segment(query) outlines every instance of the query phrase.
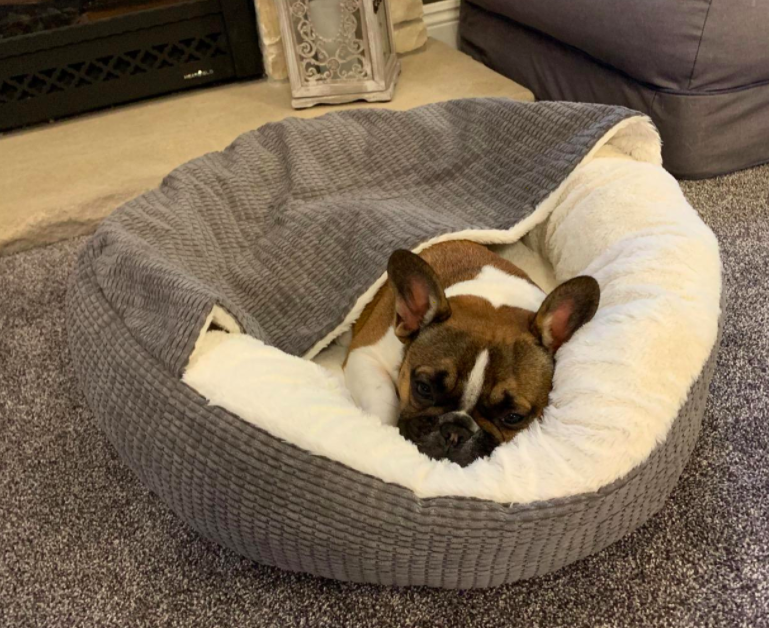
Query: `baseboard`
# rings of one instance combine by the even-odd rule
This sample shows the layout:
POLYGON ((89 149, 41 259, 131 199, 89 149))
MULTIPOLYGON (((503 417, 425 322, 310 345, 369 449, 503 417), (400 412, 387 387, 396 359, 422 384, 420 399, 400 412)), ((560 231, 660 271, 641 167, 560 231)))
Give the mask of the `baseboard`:
POLYGON ((443 42, 455 49, 458 48, 458 32, 460 0, 442 0, 438 2, 424 4, 424 19, 429 37, 443 42))

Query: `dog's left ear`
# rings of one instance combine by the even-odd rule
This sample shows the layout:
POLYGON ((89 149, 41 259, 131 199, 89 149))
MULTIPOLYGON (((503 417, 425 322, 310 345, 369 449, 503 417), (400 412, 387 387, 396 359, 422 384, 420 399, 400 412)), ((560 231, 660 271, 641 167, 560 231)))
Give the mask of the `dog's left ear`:
POLYGON ((533 320, 532 325, 532 331, 539 337, 541 342, 551 353, 555 353, 582 326, 591 320, 597 310, 600 298, 600 289, 596 280, 588 276, 578 276, 558 286, 547 296, 533 320))
POLYGON ((391 256, 388 263, 388 280, 395 294, 395 334, 404 343, 429 324, 447 319, 451 313, 450 306, 435 272, 427 262, 417 255, 407 250, 396 250, 391 256))

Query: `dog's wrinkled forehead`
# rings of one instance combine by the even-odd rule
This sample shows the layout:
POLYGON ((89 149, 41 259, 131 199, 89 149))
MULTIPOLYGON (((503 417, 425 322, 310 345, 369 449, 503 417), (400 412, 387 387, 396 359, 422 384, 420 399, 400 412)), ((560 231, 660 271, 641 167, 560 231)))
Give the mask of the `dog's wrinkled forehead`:
POLYGON ((447 410, 469 412, 474 408, 480 397, 489 374, 492 355, 496 353, 489 345, 465 330, 451 328, 447 326, 438 326, 426 330, 408 349, 404 365, 408 372, 403 374, 407 377, 415 376, 430 382, 434 389, 442 407, 447 410))
POLYGON ((440 329, 428 327, 412 342, 407 345, 399 376, 399 396, 405 403, 411 399, 410 390, 416 379, 430 384, 443 406, 448 405, 453 409, 457 407, 462 388, 464 384, 462 374, 467 373, 472 366, 467 363, 477 351, 470 338, 459 330, 446 329, 444 325, 440 325, 440 329))

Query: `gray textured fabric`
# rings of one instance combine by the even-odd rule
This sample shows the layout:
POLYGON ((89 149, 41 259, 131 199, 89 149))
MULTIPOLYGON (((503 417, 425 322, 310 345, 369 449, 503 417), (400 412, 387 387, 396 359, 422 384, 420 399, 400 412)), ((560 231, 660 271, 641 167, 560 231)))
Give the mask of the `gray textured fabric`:
POLYGON ((563 181, 598 139, 618 122, 636 113, 623 108, 556 103, 522 103, 504 99, 468 99, 435 104, 404 112, 356 109, 309 120, 288 119, 243 135, 223 152, 209 154, 180 167, 166 178, 161 187, 125 204, 101 225, 89 249, 100 290, 133 335, 151 354, 179 375, 209 311, 216 302, 233 314, 246 332, 289 353, 301 355, 332 331, 385 268, 389 254, 397 248, 411 248, 435 236, 468 228, 510 228, 529 215, 542 200, 563 181))
MULTIPOLYGON (((710 0, 706 20, 703 26, 697 52, 693 62, 688 85, 683 85, 688 89, 700 91, 715 91, 764 84, 769 81, 769 39, 766 35, 769 28, 769 0, 710 0)), ((686 11, 685 5, 679 5, 681 11, 686 11)))
MULTIPOLYGON (((685 3, 672 3, 668 0, 645 0, 634 2, 598 2, 591 0, 471 0, 474 5, 528 27, 584 52, 636 79, 662 88, 679 89, 688 85, 704 24, 712 0, 690 0, 685 3)), ((515 46, 508 49, 511 55, 515 55, 515 46)))
POLYGON ((579 2, 582 11, 566 0, 549 0, 543 4, 514 0, 476 0, 463 2, 460 17, 461 48, 493 69, 530 88, 538 99, 619 104, 644 112, 652 118, 662 134, 664 165, 679 177, 702 178, 753 166, 769 161, 769 39, 765 36, 769 23, 769 0, 738 9, 721 1, 679 4, 669 2, 605 4, 579 2))
POLYGON ((765 516, 769 478, 769 372, 763 359, 769 352, 769 326, 766 316, 769 287, 769 202, 769 166, 709 181, 684 184, 685 193, 720 239, 728 304, 723 341, 700 438, 675 490, 658 515, 637 531, 603 551, 549 575, 491 589, 468 591, 388 588, 342 583, 261 566, 200 537, 134 477, 102 434, 79 389, 67 352, 64 324, 64 286, 82 242, 73 241, 0 259, 0 355, 0 554, 0 625, 19 627, 188 627, 193 626, 371 628, 486 628, 529 626, 576 628, 762 627, 769 614, 769 521, 765 516))
POLYGON ((368 111, 329 116, 316 121, 279 123, 240 138, 232 149, 182 166, 160 189, 124 206, 101 226, 78 260, 69 291, 68 324, 73 361, 89 403, 117 451, 143 482, 203 535, 261 563, 342 580, 385 584, 464 588, 487 587, 544 574, 600 550, 628 534, 659 510, 676 482, 695 444, 716 358, 716 346, 667 437, 641 466, 598 492, 540 503, 504 505, 479 499, 425 498, 286 443, 204 400, 180 381, 177 373, 212 301, 223 303, 247 328, 283 349, 302 352, 339 322, 357 297, 380 272, 391 249, 412 246, 432 236, 469 227, 509 227, 523 217, 566 177, 597 139, 631 112, 609 108, 486 100, 445 103, 402 114, 368 111), (344 142, 333 152, 328 138, 345 136, 342 125, 355 129, 348 139, 362 144, 355 157, 368 163, 351 165, 352 186, 328 180, 328 164, 348 160, 344 142), (314 300, 340 294, 342 303, 317 306, 314 300), (308 237, 319 224, 327 238, 308 237), (414 157, 433 152, 433 160, 427 164, 414 157), (389 159, 405 149, 403 164, 389 159))
POLYGON ((598 61, 607 64, 637 81, 662 89, 683 92, 709 92, 743 87, 769 81, 769 39, 766 34, 769 23, 769 0, 693 0, 683 3, 655 0, 615 3, 602 3, 591 0, 472 0, 472 4, 537 31, 586 53, 598 61))

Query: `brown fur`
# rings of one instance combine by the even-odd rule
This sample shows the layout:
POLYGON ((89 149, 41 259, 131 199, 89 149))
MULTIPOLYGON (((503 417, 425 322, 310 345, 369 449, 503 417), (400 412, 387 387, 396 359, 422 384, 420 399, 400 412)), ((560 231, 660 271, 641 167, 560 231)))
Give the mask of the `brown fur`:
MULTIPOLYGON (((472 346, 514 348, 517 359, 513 365, 503 349, 489 363, 482 398, 487 398, 497 415, 508 407, 519 408, 530 417, 521 430, 544 409, 551 384, 552 366, 531 332, 532 312, 504 306, 497 309, 481 297, 465 295, 451 298, 451 315, 443 326, 470 337, 472 346), (510 406, 506 399, 514 399, 514 405, 510 406)), ((435 272, 443 288, 475 278, 485 266, 493 266, 509 274, 531 281, 521 269, 479 244, 467 241, 450 241, 433 246, 419 254, 435 272)), ((438 362, 431 362, 432 356, 419 352, 409 351, 402 366, 398 384, 402 417, 415 413, 438 415, 444 407, 421 408, 416 405, 410 391, 411 379, 408 375, 415 364, 432 364, 431 368, 448 381, 452 400, 461 398, 463 388, 457 386, 458 379, 455 363, 460 356, 446 356, 438 362)), ((386 283, 367 306, 353 327, 353 337, 349 350, 377 343, 394 323, 395 295, 391 285, 386 283)), ((494 420, 494 414, 485 419, 477 407, 472 415, 479 425, 502 442, 512 439, 520 430, 506 428, 494 420)))
MULTIPOLYGON (((529 277, 518 267, 497 255, 484 246, 470 241, 459 240, 436 244, 419 254, 434 270, 444 289, 456 283, 472 279, 477 276, 484 266, 494 266, 507 273, 531 281, 529 277)), ((374 344, 380 340, 393 323, 395 308, 395 296, 389 283, 384 284, 365 308, 353 327, 353 339, 349 350, 374 344)))
POLYGON ((353 338, 348 352, 377 343, 393 325, 406 348, 397 383, 400 406, 399 426, 414 419, 412 426, 428 424, 435 419, 457 414, 467 381, 480 352, 487 349, 489 357, 480 394, 470 414, 475 423, 498 443, 509 441, 543 414, 551 387, 554 367, 553 353, 574 331, 592 317, 598 304, 598 285, 593 278, 579 277, 565 283, 549 295, 538 312, 507 306, 494 307, 488 300, 477 296, 460 295, 445 299, 444 290, 456 283, 473 279, 488 265, 533 283, 521 269, 482 246, 468 241, 452 241, 432 246, 419 255, 427 265, 409 253, 397 250, 390 259, 388 281, 366 307, 353 328, 353 338), (419 395, 420 386, 429 390, 429 398, 419 395))
POLYGON ((542 414, 552 384, 553 364, 550 354, 539 342, 531 330, 534 312, 506 306, 496 308, 483 298, 467 295, 451 297, 452 316, 437 328, 427 329, 423 332, 427 337, 408 351, 401 367, 398 384, 402 419, 418 415, 437 415, 456 405, 464 392, 464 380, 456 374, 459 368, 466 376, 472 368, 475 358, 482 349, 489 348, 490 354, 481 396, 471 415, 481 428, 492 434, 500 442, 507 442, 542 414), (429 380, 442 379, 446 389, 446 403, 425 409, 415 400, 411 390, 411 372, 415 367, 420 374, 424 371, 429 380), (527 418, 514 428, 504 427, 500 418, 511 411, 521 414, 527 418), (452 332, 458 337, 462 336, 462 342, 430 343, 430 336, 446 336, 452 332))

